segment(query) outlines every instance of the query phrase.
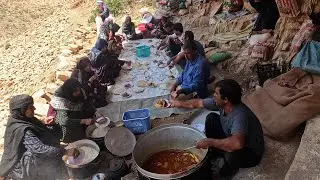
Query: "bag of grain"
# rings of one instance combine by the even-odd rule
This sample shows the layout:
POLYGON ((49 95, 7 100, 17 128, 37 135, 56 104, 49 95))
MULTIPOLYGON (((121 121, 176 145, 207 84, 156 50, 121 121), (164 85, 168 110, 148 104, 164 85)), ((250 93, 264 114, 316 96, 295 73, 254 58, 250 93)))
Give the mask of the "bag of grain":
POLYGON ((300 9, 296 1, 297 0, 276 0, 276 1, 280 15, 280 16, 289 17, 295 17, 299 15, 300 13, 300 9))

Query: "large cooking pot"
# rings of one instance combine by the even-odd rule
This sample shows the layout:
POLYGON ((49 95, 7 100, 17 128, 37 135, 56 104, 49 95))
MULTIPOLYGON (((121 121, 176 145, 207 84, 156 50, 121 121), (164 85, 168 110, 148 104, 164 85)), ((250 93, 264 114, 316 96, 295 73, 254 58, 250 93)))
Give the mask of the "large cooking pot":
POLYGON ((206 159, 206 155, 208 150, 194 148, 189 150, 195 154, 199 157, 200 162, 189 170, 178 173, 172 174, 158 174, 146 171, 142 167, 144 162, 152 155, 160 151, 172 149, 183 149, 194 146, 198 141, 206 137, 203 133, 196 129, 191 126, 182 124, 169 124, 167 125, 160 126, 149 131, 138 139, 133 152, 133 159, 138 171, 144 176, 154 179, 176 179, 184 177, 194 172, 198 169, 205 163, 206 159))

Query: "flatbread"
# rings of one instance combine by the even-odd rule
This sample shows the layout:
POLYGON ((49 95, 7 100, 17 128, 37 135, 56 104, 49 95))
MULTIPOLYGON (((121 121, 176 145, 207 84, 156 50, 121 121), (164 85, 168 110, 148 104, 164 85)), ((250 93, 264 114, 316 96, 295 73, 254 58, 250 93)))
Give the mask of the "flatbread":
POLYGON ((141 93, 144 92, 145 88, 139 87, 137 87, 133 89, 133 92, 137 93, 141 93))
POLYGON ((124 87, 120 87, 115 89, 112 91, 113 94, 118 95, 123 95, 121 94, 125 93, 125 91, 126 91, 124 87))
POLYGON ((150 65, 149 64, 149 62, 147 61, 143 61, 139 64, 146 66, 150 65))
POLYGON ((168 87, 168 83, 161 83, 159 86, 159 88, 164 90, 168 90, 169 86, 168 87))
POLYGON ((149 83, 147 81, 143 80, 139 80, 137 83, 138 88, 139 87, 144 87, 142 88, 147 87, 149 86, 149 83))
POLYGON ((123 81, 127 82, 131 82, 133 80, 133 76, 131 75, 125 77, 124 76, 123 81))
POLYGON ((149 68, 149 67, 145 65, 142 65, 137 68, 140 70, 148 70, 149 68))

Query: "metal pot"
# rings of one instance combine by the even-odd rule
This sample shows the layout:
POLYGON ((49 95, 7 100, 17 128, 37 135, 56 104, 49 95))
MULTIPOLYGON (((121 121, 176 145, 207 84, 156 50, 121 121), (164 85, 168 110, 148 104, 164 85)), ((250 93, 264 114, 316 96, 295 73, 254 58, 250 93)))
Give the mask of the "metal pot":
POLYGON ((99 146, 100 150, 106 150, 105 141, 104 143, 105 136, 101 137, 96 137, 98 138, 91 137, 92 132, 98 127, 94 124, 89 126, 86 129, 86 134, 87 138, 93 141, 99 146))
POLYGON ((183 149, 194 146, 198 141, 206 137, 203 133, 196 129, 191 126, 182 124, 170 124, 166 125, 160 126, 149 131, 147 133, 140 137, 135 146, 133 153, 133 159, 138 171, 144 176, 154 179, 176 179, 184 177, 194 172, 198 169, 205 163, 206 159, 206 155, 208 150, 199 149, 195 148, 189 150, 195 154, 199 157, 200 162, 189 170, 178 173, 172 174, 158 174, 146 171, 142 167, 144 162, 152 155, 160 151, 171 149, 183 149))

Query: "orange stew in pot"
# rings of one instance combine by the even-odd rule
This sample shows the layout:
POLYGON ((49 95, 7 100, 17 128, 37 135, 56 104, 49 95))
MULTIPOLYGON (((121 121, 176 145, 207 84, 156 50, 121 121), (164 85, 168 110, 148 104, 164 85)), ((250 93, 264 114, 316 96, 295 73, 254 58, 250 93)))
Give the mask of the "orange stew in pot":
POLYGON ((160 174, 173 174, 185 171, 189 169, 195 165, 199 163, 199 159, 196 155, 189 151, 173 149, 171 150, 167 150, 161 151, 153 155, 144 163, 142 168, 150 172, 160 174))

